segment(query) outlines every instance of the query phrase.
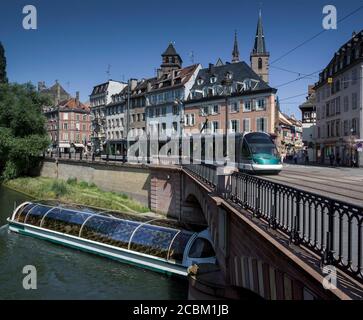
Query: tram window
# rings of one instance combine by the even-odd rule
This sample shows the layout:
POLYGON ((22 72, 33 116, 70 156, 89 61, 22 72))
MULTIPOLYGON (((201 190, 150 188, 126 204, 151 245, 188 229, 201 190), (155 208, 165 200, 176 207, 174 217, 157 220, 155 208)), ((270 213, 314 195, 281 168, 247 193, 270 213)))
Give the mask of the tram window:
POLYGON ((250 157, 250 152, 247 144, 245 140, 244 139, 242 146, 242 155, 245 159, 246 158, 250 157))
POLYGON ((201 238, 197 238, 194 242, 189 252, 189 257, 192 258, 203 258, 214 257, 215 253, 213 248, 209 241, 205 239, 201 238))

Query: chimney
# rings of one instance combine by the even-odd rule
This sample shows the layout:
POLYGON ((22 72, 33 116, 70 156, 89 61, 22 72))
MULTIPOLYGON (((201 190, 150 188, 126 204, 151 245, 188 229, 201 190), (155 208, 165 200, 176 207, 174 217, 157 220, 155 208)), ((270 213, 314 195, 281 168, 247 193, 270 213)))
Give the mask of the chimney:
POLYGON ((138 83, 137 79, 130 79, 130 85, 131 91, 135 89, 138 83))
POLYGON ((80 104, 79 96, 80 94, 78 90, 76 93, 76 105, 79 106, 80 104))
POLYGON ((208 70, 209 68, 209 73, 211 73, 214 65, 211 63, 209 63, 209 67, 208 70))

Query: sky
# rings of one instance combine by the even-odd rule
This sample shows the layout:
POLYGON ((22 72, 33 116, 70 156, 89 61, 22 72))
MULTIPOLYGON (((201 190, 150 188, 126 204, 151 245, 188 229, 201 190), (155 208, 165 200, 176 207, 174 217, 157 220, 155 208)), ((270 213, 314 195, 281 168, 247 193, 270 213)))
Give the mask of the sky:
POLYGON ((318 73, 285 86, 281 85, 299 78, 299 74, 310 74, 322 69, 327 65, 339 47, 349 40, 353 31, 363 30, 363 0, 264 0, 225 0, 221 1, 207 0, 147 0, 130 1, 116 0, 0 0, 0 40, 5 47, 8 67, 8 77, 10 81, 19 83, 45 81, 48 87, 58 80, 71 95, 80 90, 81 100, 88 101, 93 86, 111 79, 125 81, 130 78, 145 78, 154 76, 161 62, 161 54, 172 40, 184 61, 184 66, 190 65, 193 61, 206 67, 220 59, 230 62, 235 30, 237 30, 241 59, 248 63, 255 36, 259 9, 261 8, 267 48, 271 55, 270 86, 277 88, 282 111, 300 117, 298 106, 305 101, 308 85, 318 81, 318 73), (336 5, 338 21, 362 6, 359 11, 339 23, 336 30, 328 30, 281 59, 284 54, 322 31, 323 9, 324 5, 336 5), (24 30, 22 23, 24 16, 23 7, 30 4, 37 8, 38 30, 24 30), (110 64, 110 76, 106 73, 110 64))

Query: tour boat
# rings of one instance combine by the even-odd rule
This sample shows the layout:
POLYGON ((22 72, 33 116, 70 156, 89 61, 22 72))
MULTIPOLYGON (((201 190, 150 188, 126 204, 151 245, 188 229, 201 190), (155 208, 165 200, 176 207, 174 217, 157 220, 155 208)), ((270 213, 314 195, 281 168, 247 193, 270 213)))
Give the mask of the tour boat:
POLYGON ((154 219, 139 215, 131 215, 117 212, 105 211, 83 206, 61 204, 50 202, 24 202, 14 210, 12 216, 8 220, 10 231, 50 241, 59 244, 78 249, 149 269, 171 275, 186 276, 188 267, 194 264, 209 263, 216 263, 215 253, 212 246, 208 230, 194 231, 188 226, 169 219, 155 218, 154 219))

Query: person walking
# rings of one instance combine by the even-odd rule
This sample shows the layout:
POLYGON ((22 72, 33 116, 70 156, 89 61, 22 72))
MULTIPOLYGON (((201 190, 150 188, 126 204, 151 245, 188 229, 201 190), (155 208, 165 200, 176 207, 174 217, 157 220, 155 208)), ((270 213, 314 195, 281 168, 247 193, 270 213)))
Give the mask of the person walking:
POLYGON ((341 158, 339 153, 337 153, 336 158, 336 162, 337 166, 340 166, 341 158))

